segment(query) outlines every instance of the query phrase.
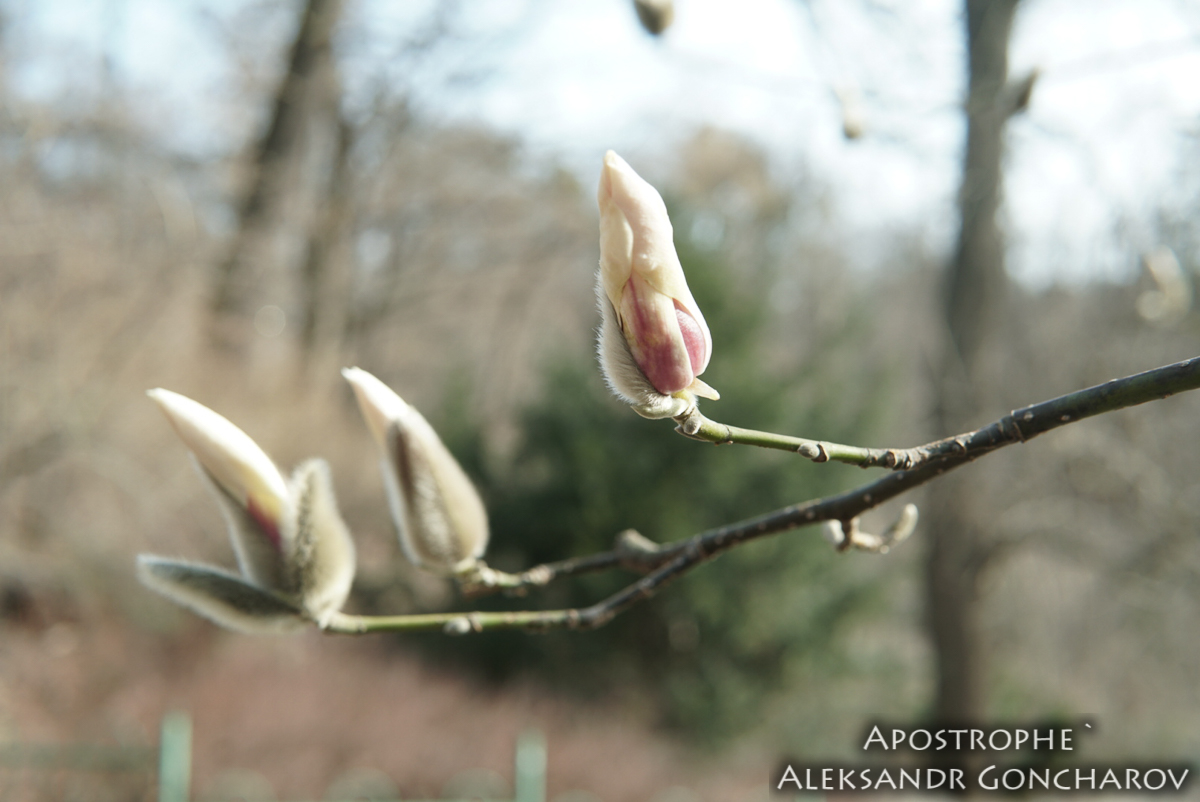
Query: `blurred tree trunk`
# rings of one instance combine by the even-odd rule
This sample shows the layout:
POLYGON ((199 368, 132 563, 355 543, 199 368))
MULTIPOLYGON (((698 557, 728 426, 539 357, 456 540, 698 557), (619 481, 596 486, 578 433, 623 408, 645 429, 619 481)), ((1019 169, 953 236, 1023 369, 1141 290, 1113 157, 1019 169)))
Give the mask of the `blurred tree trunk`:
MULTIPOLYGON (((960 229, 955 256, 947 271, 943 312, 948 336, 935 409, 936 424, 943 435, 963 431, 978 421, 980 401, 985 395, 978 358, 1006 304, 1005 246, 996 218, 1002 197, 1002 163, 1006 122, 1027 103, 1033 76, 1011 87, 1008 83, 1007 51, 1017 0, 967 0, 965 11, 969 69, 969 89, 966 103, 967 139, 959 197, 960 229)), ((937 685, 933 716, 940 722, 972 722, 984 713, 984 661, 978 623, 978 580, 990 552, 983 524, 973 512, 971 484, 956 475, 933 485, 929 498, 930 545, 926 566, 927 616, 936 657, 937 685)))
POLYGON ((288 67, 276 91, 270 123, 256 147, 246 190, 240 205, 237 229, 225 258, 216 268, 211 299, 211 334, 216 344, 229 347, 236 343, 238 327, 230 325, 245 313, 246 295, 254 280, 249 276, 263 241, 279 211, 286 168, 297 160, 303 138, 301 134, 310 113, 324 105, 320 101, 333 70, 331 38, 342 8, 342 0, 307 0, 290 51, 288 67))
POLYGON ((350 168, 350 153, 354 138, 354 128, 340 113, 340 92, 331 96, 330 111, 337 122, 336 142, 332 168, 323 203, 309 237, 301 277, 302 285, 303 315, 300 338, 303 355, 307 359, 316 348, 322 334, 340 327, 325 321, 334 306, 333 300, 345 301, 332 285, 331 266, 334 262, 337 248, 343 243, 352 208, 352 180, 350 168))

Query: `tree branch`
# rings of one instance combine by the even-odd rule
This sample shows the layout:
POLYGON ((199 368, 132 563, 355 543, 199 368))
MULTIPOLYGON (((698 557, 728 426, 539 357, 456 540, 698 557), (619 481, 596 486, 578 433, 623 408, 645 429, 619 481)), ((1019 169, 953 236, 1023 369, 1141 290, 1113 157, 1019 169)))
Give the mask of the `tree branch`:
POLYGON ((457 578, 461 590, 467 597, 477 597, 500 591, 511 596, 524 596, 530 587, 542 587, 561 577, 590 573, 620 567, 638 573, 646 573, 662 564, 664 551, 670 548, 653 542, 631 528, 618 534, 613 550, 539 565, 518 574, 505 573, 491 568, 481 561, 457 578))
MULTIPOLYGON (((707 560, 748 541, 827 521, 852 523, 864 512, 993 451, 1086 418, 1200 388, 1200 358, 1194 358, 1075 392, 1017 410, 978 430, 911 449, 863 449, 811 441, 834 459, 833 454, 868 455, 859 461, 843 460, 866 466, 886 464, 877 455, 894 454, 892 467, 907 459, 911 466, 844 493, 787 507, 753 518, 719 527, 670 544, 655 545, 632 530, 622 532, 613 551, 541 565, 520 574, 504 574, 483 568, 499 577, 491 583, 478 576, 462 578, 464 589, 476 595, 498 589, 513 593, 569 575, 617 567, 643 572, 645 576, 590 607, 539 611, 445 613, 376 617, 338 614, 326 624, 327 631, 344 634, 390 631, 443 630, 451 635, 499 629, 547 630, 552 629, 589 630, 603 625, 707 560)), ((801 440, 708 423, 727 434, 706 440, 717 443, 742 442, 758 445, 801 440), (744 432, 750 433, 746 440, 736 439, 744 432)), ((703 425, 688 437, 706 430, 703 425)), ((854 545, 848 537, 843 546, 854 545)))
POLYGON ((1144 403, 1200 387, 1200 356, 1085 389, 1018 410, 981 429, 908 449, 858 447, 733 427, 710 420, 697 410, 677 419, 677 431, 690 438, 720 445, 734 443, 795 452, 815 462, 837 461, 862 467, 883 467, 898 470, 909 470, 964 450, 991 449, 1028 439, 1069 422, 1144 403))

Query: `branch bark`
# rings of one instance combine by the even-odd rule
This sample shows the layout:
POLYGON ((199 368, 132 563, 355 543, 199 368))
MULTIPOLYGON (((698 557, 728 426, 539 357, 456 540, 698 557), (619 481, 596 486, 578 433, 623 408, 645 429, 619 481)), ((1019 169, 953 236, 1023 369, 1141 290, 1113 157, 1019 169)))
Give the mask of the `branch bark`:
POLYGON ((795 452, 816 462, 837 461, 865 468, 881 467, 899 470, 910 470, 963 451, 983 447, 992 448, 1029 439, 1071 421, 1162 398, 1172 394, 1196 388, 1198 357, 1125 378, 1115 380, 1017 410, 986 427, 911 448, 866 448, 740 428, 712 421, 696 410, 678 419, 677 431, 689 438, 716 444, 742 444, 795 452))
POLYGON ((645 573, 642 578, 590 607, 539 611, 445 613, 376 617, 339 614, 326 626, 329 632, 349 634, 384 631, 444 630, 453 635, 499 629, 592 629, 603 625, 622 612, 651 597, 668 584, 708 560, 746 542, 826 521, 852 521, 863 513, 996 450, 1087 418, 1200 388, 1200 356, 1024 407, 982 428, 948 439, 957 446, 911 470, 895 471, 879 479, 843 493, 786 507, 757 517, 708 530, 681 541, 655 546, 631 531, 621 533, 615 550, 536 567, 520 574, 495 574, 508 578, 488 586, 485 580, 466 585, 476 594, 494 590, 512 591, 540 586, 563 576, 620 567, 645 573))

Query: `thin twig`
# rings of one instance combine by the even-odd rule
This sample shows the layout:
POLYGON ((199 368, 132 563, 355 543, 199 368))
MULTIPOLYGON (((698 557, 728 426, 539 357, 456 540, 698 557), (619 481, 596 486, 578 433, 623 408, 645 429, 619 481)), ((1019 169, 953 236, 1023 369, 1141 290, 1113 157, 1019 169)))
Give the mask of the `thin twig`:
POLYGON ((645 573, 661 564, 659 557, 664 547, 652 542, 632 528, 618 534, 613 550, 539 565, 517 574, 506 573, 493 569, 482 562, 458 577, 460 590, 468 597, 477 597, 500 591, 510 596, 524 596, 530 587, 542 587, 559 578, 621 567, 639 573, 645 573))
MULTIPOLYGON (((379 631, 405 631, 442 629, 454 635, 498 629, 592 629, 603 625, 620 613, 657 593, 662 587, 706 561, 745 542, 826 521, 847 522, 901 494, 991 452, 1085 418, 1155 400, 1200 387, 1200 358, 1194 358, 1083 390, 1020 409, 978 430, 903 451, 858 449, 859 453, 888 452, 905 456, 913 467, 897 471, 845 493, 790 506, 747 520, 718 527, 677 542, 656 546, 630 530, 621 534, 613 551, 540 566, 510 577, 538 577, 531 585, 542 585, 559 576, 619 566, 644 572, 645 576, 591 607, 540 611, 448 613, 382 617, 338 615, 325 626, 329 632, 352 634, 379 631)), ((826 452, 832 455, 850 447, 837 447, 826 452)))
POLYGON ((690 438, 716 444, 742 444, 795 452, 816 462, 836 461, 863 467, 883 467, 896 470, 908 470, 979 445, 991 443, 993 447, 1022 441, 1072 421, 1163 398, 1170 395, 1200 387, 1200 358, 1193 358, 1170 365, 1112 381, 1018 410, 982 429, 907 449, 883 448, 865 448, 734 427, 713 421, 695 409, 677 420, 677 431, 690 438))

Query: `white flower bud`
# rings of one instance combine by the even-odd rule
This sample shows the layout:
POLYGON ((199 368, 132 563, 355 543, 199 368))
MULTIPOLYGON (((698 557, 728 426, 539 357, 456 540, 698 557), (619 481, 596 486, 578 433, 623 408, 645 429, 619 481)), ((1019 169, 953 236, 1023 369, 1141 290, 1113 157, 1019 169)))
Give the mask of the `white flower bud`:
POLYGON ((377 443, 383 452, 382 469, 392 514, 404 552, 414 565, 438 575, 454 575, 470 570, 485 552, 489 536, 486 510, 473 484, 423 416, 373 375, 358 368, 343 369, 343 375, 354 389, 360 408, 377 443))
POLYGON ((190 398, 164 389, 153 389, 147 393, 160 407, 204 474, 212 483, 225 516, 241 572, 252 581, 266 587, 276 586, 281 580, 280 567, 282 555, 291 549, 284 521, 291 517, 287 483, 275 464, 248 435, 221 415, 190 398))
POLYGON ((708 365, 712 347, 710 331, 688 287, 673 242, 673 231, 662 197, 611 150, 606 155, 598 192, 601 255, 596 290, 603 320, 598 348, 602 370, 611 389, 642 415, 653 418, 672 417, 686 412, 694 403, 694 395, 717 399, 718 393, 698 378, 708 365))
POLYGON ((355 569, 355 549, 349 533, 338 512, 328 468, 322 460, 309 460, 299 466, 288 484, 266 454, 247 435, 223 417, 189 398, 164 390, 149 391, 166 414, 210 484, 224 514, 243 579, 213 567, 143 555, 139 560, 139 575, 145 584, 220 624, 244 631, 280 631, 276 619, 299 615, 324 627, 348 597, 355 569))

